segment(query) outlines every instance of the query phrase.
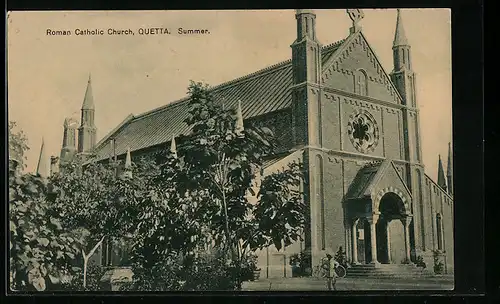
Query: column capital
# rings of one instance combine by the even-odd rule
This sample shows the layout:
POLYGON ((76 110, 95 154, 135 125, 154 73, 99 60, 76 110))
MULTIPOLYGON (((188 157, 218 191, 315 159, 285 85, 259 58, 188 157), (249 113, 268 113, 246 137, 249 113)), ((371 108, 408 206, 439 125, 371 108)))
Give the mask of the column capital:
POLYGON ((412 216, 410 215, 406 215, 408 216, 403 217, 400 219, 402 223, 405 227, 408 227, 411 222, 412 218, 412 216))
POLYGON ((360 219, 358 218, 353 218, 351 221, 351 222, 353 226, 357 225, 360 219))
POLYGON ((367 217, 366 219, 369 223, 370 224, 376 224, 378 221, 380 217, 380 215, 378 214, 372 214, 372 215, 367 217))

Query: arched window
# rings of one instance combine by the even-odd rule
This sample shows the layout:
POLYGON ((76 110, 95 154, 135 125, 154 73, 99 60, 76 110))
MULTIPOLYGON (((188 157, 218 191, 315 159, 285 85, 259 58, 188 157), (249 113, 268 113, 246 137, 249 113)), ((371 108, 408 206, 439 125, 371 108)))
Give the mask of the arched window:
POLYGON ((367 89, 367 76, 364 70, 357 70, 355 74, 355 93, 365 96, 368 94, 367 89))
POLYGON ((437 236, 437 240, 438 250, 443 250, 443 243, 442 224, 442 218, 440 214, 437 214, 436 217, 436 224, 437 236))

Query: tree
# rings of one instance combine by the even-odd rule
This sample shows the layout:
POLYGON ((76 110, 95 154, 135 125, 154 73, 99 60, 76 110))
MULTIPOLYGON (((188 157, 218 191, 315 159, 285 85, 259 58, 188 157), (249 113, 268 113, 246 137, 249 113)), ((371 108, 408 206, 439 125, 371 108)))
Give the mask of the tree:
POLYGON ((67 230, 62 227, 60 214, 53 210, 47 200, 47 189, 45 181, 40 177, 29 174, 18 174, 11 172, 9 179, 9 208, 10 230, 10 251, 11 269, 13 280, 13 289, 22 290, 32 286, 40 292, 46 289, 48 277, 54 283, 58 283, 62 277, 69 273, 72 260, 83 242, 83 232, 76 230, 67 230))
POLYGON ((270 128, 244 127, 240 109, 225 108, 223 103, 214 99, 207 86, 200 83, 191 83, 189 90, 191 110, 190 115, 186 122, 192 129, 192 134, 182 138, 179 153, 184 162, 185 176, 183 180, 186 188, 199 191, 206 196, 204 201, 212 205, 211 212, 206 214, 209 220, 213 238, 227 250, 231 249, 233 261, 238 268, 247 250, 253 251, 273 244, 280 250, 283 244, 287 246, 300 238, 300 232, 305 223, 306 208, 303 203, 300 188, 302 177, 302 168, 300 164, 292 164, 282 171, 271 174, 263 179, 260 190, 256 195, 257 203, 253 204, 248 200, 254 182, 266 156, 271 156, 275 151, 275 140, 270 128))
POLYGON ((9 158, 17 161, 21 165, 21 169, 25 167, 24 161, 26 160, 25 152, 29 149, 28 142, 27 138, 22 130, 16 130, 17 126, 17 123, 13 121, 9 121, 9 158))
MULTIPOLYGON (((241 273, 240 267, 247 253, 274 244, 279 250, 300 238, 300 230, 305 222, 305 209, 299 188, 302 177, 302 166, 297 163, 264 178, 257 191, 253 191, 255 180, 265 158, 274 152, 275 140, 271 131, 266 128, 244 128, 234 109, 226 108, 210 94, 208 87, 200 83, 191 83, 188 92, 191 98, 191 109, 189 118, 185 121, 192 130, 191 134, 177 138, 179 148, 178 153, 171 153, 167 148, 161 149, 155 159, 144 160, 135 164, 134 179, 142 179, 144 196, 136 202, 135 212, 138 221, 134 235, 135 239, 132 251, 133 268, 136 288, 142 290, 164 290, 213 288, 214 284, 206 284, 207 277, 201 273, 209 268, 213 281, 219 281, 217 275, 228 277, 233 276, 226 262, 228 256, 237 274, 241 273), (225 258, 221 259, 202 251, 213 243, 216 252, 220 251, 225 258), (254 204, 248 200, 253 194, 259 203, 254 204)), ((224 283, 222 288, 229 288, 230 284, 224 283)), ((238 278, 236 285, 241 283, 238 278)))
MULTIPOLYGON (((35 289, 39 291, 45 290, 50 282, 57 283, 70 271, 70 264, 83 240, 83 232, 76 230, 66 230, 61 224, 61 216, 53 210, 51 205, 48 201, 48 190, 46 180, 31 174, 22 174, 12 166, 9 171, 9 228, 10 236, 9 241, 11 273, 12 280, 11 287, 16 290, 35 289)), ((26 158, 24 154, 29 148, 27 144, 27 139, 22 130, 15 131, 16 123, 10 120, 9 125, 9 158, 23 165, 26 158)))
POLYGON ((136 215, 130 212, 130 208, 142 194, 139 190, 141 181, 116 176, 116 169, 119 164, 102 164, 93 162, 83 165, 82 159, 76 157, 74 160, 61 165, 61 174, 54 174, 49 181, 52 187, 54 208, 58 211, 63 219, 63 226, 69 229, 83 229, 88 232, 84 243, 80 250, 83 263, 83 287, 86 288, 87 269, 89 260, 107 238, 110 242, 114 238, 124 237, 136 215))

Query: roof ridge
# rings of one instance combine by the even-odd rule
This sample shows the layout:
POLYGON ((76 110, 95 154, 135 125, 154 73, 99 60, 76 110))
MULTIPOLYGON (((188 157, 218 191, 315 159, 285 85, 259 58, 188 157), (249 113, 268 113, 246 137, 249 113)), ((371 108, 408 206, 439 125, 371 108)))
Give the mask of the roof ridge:
MULTIPOLYGON (((288 59, 274 64, 251 73, 233 79, 219 84, 214 86, 209 87, 209 91, 215 91, 223 87, 227 87, 233 85, 242 81, 243 80, 249 80, 258 75, 262 75, 272 70, 279 68, 284 67, 292 62, 292 59, 288 59)), ((182 98, 171 102, 167 104, 153 109, 136 115, 134 116, 134 120, 140 119, 148 116, 149 115, 183 103, 189 100, 189 95, 182 98)), ((325 51, 329 49, 333 48, 343 43, 347 38, 345 38, 321 47, 321 51, 325 51)))

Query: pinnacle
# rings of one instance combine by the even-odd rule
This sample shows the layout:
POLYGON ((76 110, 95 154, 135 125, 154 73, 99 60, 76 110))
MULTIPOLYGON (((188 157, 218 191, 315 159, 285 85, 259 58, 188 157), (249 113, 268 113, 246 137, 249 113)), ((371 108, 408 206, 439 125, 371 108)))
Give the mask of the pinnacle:
POLYGON ((441 188, 445 189, 446 187, 446 183, 444 171, 442 162, 441 157, 439 154, 438 167, 438 178, 437 183, 441 188))
POLYGON ((132 164, 131 159, 130 148, 127 148, 127 151, 125 163, 124 165, 125 169, 129 169, 130 168, 132 164))
POLYGON ((172 136, 171 145, 170 151, 172 155, 177 156, 177 151, 175 139, 175 136, 172 136))
POLYGON ((236 122, 235 129, 236 133, 240 133, 244 131, 244 125, 242 113, 241 102, 239 99, 236 113, 236 122))

